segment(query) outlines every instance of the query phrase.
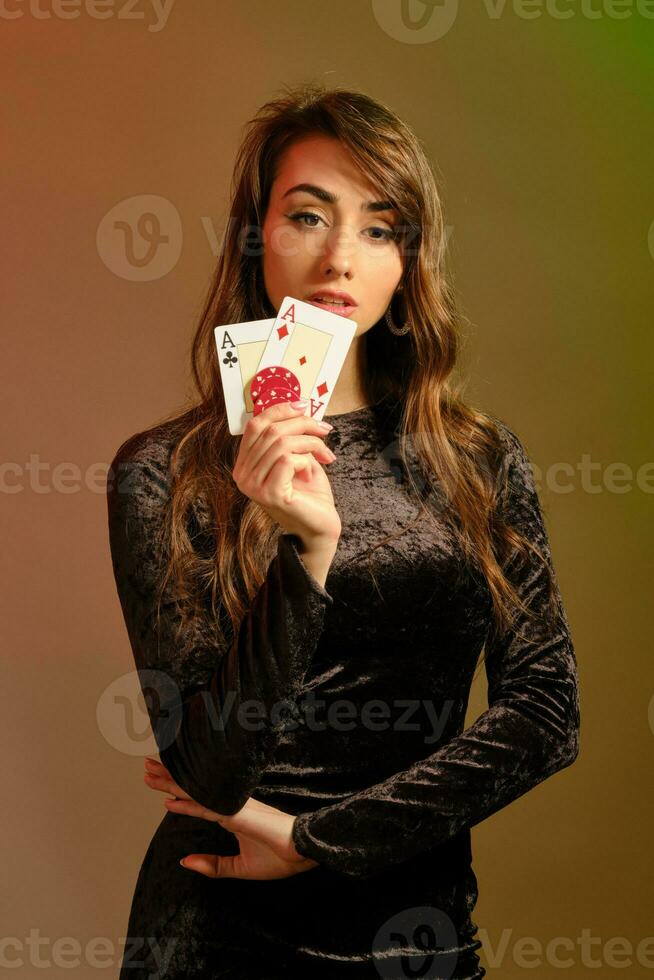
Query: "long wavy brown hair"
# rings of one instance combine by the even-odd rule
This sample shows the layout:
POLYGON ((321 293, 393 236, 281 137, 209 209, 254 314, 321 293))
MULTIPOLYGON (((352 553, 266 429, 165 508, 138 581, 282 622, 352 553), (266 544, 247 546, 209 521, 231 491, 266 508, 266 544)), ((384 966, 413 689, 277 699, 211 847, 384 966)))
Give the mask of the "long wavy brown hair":
MULTIPOLYGON (((460 321, 446 269, 446 240, 442 205, 432 169, 417 137, 392 110, 362 92, 311 84, 285 89, 250 119, 236 158, 232 181, 230 214, 216 267, 192 342, 192 370, 197 392, 190 407, 176 410, 158 424, 174 421, 180 426, 171 461, 169 511, 166 526, 166 574, 161 587, 176 599, 181 614, 180 629, 201 608, 214 614, 218 635, 230 642, 265 576, 281 530, 261 506, 237 490, 232 474, 241 440, 229 434, 214 335, 214 326, 276 316, 263 285, 260 249, 249 247, 251 232, 262 227, 279 157, 294 142, 315 133, 337 138, 350 152, 355 164, 400 211, 400 244, 404 257, 401 293, 393 298, 403 306, 391 311, 395 322, 409 321, 410 331, 402 337, 391 334, 382 319, 365 334, 365 389, 372 404, 382 400, 397 409, 397 442, 406 482, 418 505, 417 521, 424 515, 450 522, 470 563, 486 581, 492 600, 492 631, 497 637, 510 627, 518 608, 530 615, 501 566, 514 550, 518 559, 532 550, 548 569, 551 607, 555 599, 552 574, 541 550, 503 521, 498 502, 507 475, 500 433, 491 416, 465 405, 452 375, 460 348, 460 321), (209 547, 197 546, 197 507, 208 521, 209 547)), ((371 551, 398 536, 393 534, 374 543, 371 551)))

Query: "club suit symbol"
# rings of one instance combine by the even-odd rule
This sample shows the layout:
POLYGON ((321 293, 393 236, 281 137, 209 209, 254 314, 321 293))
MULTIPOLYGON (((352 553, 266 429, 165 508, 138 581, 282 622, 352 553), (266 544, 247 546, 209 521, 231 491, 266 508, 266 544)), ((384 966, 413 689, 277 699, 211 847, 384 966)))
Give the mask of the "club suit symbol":
POLYGON ((238 358, 231 352, 233 351, 228 351, 226 355, 223 359, 223 363, 231 368, 238 363, 238 358))

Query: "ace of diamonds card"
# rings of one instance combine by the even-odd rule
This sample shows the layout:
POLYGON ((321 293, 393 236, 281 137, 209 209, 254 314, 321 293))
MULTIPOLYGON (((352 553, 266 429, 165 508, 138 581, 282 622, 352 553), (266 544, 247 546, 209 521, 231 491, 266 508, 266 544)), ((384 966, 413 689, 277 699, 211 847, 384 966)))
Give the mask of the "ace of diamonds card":
POLYGON ((357 323, 350 318, 318 308, 309 303, 288 296, 282 301, 260 361, 257 367, 257 372, 274 365, 290 370, 300 383, 301 397, 309 399, 307 414, 320 420, 324 415, 357 327, 357 323))

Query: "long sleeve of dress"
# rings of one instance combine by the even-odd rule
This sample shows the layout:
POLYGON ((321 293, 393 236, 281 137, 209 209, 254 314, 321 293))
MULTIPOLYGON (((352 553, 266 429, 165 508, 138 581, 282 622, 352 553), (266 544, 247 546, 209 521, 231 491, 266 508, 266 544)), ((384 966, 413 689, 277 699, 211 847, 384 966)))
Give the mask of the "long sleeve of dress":
POLYGON ((280 718, 298 692, 322 630, 325 613, 334 600, 309 572, 299 555, 295 536, 281 533, 276 554, 232 644, 219 644, 211 616, 195 617, 187 630, 177 637, 179 618, 171 591, 165 592, 157 616, 157 598, 163 571, 164 509, 168 496, 167 453, 161 445, 140 435, 121 447, 111 465, 107 493, 110 550, 117 589, 143 693, 161 759, 177 783, 197 802, 226 816, 239 811, 257 784, 281 733, 280 718))
MULTIPOLYGON (((576 660, 568 624, 555 577, 557 613, 544 636, 541 626, 519 612, 510 630, 492 643, 487 640, 485 664, 489 706, 470 727, 407 769, 329 806, 297 815, 293 829, 293 838, 297 851, 340 873, 365 878, 441 843, 495 813, 557 771, 568 766, 577 758, 580 722, 576 660)), ((504 519, 542 549, 553 572, 549 543, 529 461, 519 438, 504 423, 509 479, 501 498, 504 519)), ((525 604, 537 613, 546 609, 547 575, 542 563, 532 553, 511 578, 525 604)))

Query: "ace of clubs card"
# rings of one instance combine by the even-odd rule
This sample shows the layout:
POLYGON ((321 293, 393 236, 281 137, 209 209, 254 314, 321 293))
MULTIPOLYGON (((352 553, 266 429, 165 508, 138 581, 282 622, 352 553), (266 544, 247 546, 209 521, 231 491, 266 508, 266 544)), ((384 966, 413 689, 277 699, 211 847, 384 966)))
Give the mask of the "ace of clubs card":
POLYGON ((250 383, 256 372, 258 365, 275 322, 274 318, 250 321, 218 326, 214 330, 220 371, 227 412, 229 432, 233 435, 242 434, 248 419, 252 417, 254 408, 250 394, 250 383))

